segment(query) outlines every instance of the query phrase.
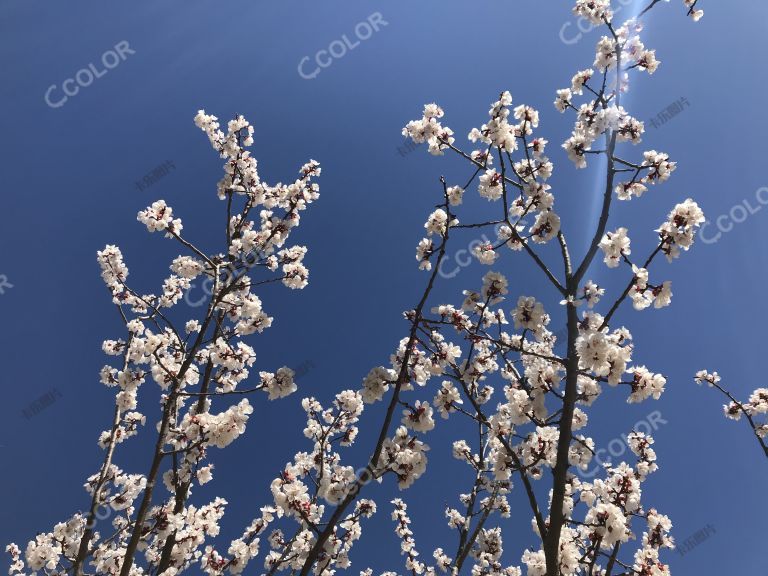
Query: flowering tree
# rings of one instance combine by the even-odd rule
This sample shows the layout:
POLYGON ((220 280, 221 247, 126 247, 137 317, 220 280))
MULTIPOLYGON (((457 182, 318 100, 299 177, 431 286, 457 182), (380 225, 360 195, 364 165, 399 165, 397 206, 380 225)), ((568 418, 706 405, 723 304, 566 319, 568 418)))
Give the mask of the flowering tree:
MULTIPOLYGON (((671 261, 690 248, 704 215, 692 199, 675 205, 658 229, 656 247, 643 259, 633 260, 628 230, 610 222, 614 201, 636 201, 651 187, 667 180, 676 167, 666 154, 650 149, 637 160, 621 151, 625 144, 639 144, 644 126, 621 106, 632 73, 653 73, 660 64, 640 40, 641 18, 660 1, 652 0, 636 19, 615 25, 609 0, 577 0, 574 12, 607 29, 597 46, 593 67, 575 73, 570 87, 557 92, 556 109, 576 114, 573 135, 562 145, 577 168, 602 157, 606 170, 601 212, 586 253, 578 260, 570 251, 548 182, 554 167, 545 155, 546 140, 534 133, 539 123, 538 111, 524 104, 511 109, 512 96, 506 91, 493 103, 486 123, 468 133, 478 150, 462 151, 437 104, 425 105, 423 116, 404 127, 404 134, 438 156, 451 151, 470 166, 467 180, 456 185, 441 178, 441 203, 428 217, 415 257, 429 277, 415 307, 404 314, 409 328, 385 366, 373 367, 358 390, 341 390, 329 404, 305 397, 307 451, 296 454, 271 484, 272 500, 229 546, 216 540, 227 502, 191 503, 192 488, 212 480, 210 456, 242 435, 253 409, 246 396, 260 392, 275 400, 297 390, 289 367, 250 376, 256 354, 243 338, 272 324, 257 294, 260 285, 276 281, 297 289, 307 285, 303 246, 284 247, 302 212, 318 195, 319 164, 309 161, 293 184, 270 186, 260 180, 249 147, 253 130, 241 116, 231 121, 223 134, 215 117, 201 112, 194 119, 226 162, 217 193, 228 211, 224 252, 207 255, 182 235, 182 223, 162 200, 138 214, 150 232, 162 231, 187 251, 172 262, 160 295, 143 295, 128 286, 128 271, 118 247, 108 246, 97 255, 104 279, 127 329, 124 339, 104 341, 104 352, 121 359, 101 372, 102 383, 117 390, 112 424, 99 438, 105 459, 88 481, 89 507, 29 542, 25 551, 11 544, 12 573, 154 575, 243 573, 261 555, 265 573, 322 574, 350 568, 350 548, 361 537, 362 521, 376 513, 377 504, 364 496, 371 481, 391 481, 404 491, 420 478, 427 466, 425 437, 435 426, 435 410, 443 420, 467 418, 477 434, 453 442, 452 455, 471 469, 474 480, 446 512, 448 525, 457 532, 457 546, 436 548, 428 562, 419 554, 404 499, 390 502, 406 570, 414 574, 470 571, 474 575, 522 575, 521 568, 502 560, 504 519, 512 515, 508 497, 515 480, 521 485, 539 547, 523 551, 521 559, 531 576, 636 574, 642 576, 669 574, 660 552, 673 546, 670 519, 641 503, 641 486, 657 467, 652 437, 634 430, 627 436, 636 461, 604 466, 604 477, 586 483, 575 473, 589 465, 596 443, 583 432, 605 386, 626 387, 628 403, 660 398, 666 378, 633 361, 634 345, 628 329, 611 325, 615 313, 629 300, 636 309, 668 306, 672 296, 670 282, 652 282, 648 270, 661 254, 671 261), (506 248, 530 258, 560 298, 567 328, 563 348, 549 329, 550 317, 536 297, 520 295, 508 316, 503 305, 511 287, 503 273, 491 271, 455 305, 430 301, 453 230, 497 226, 498 241, 474 250, 479 262, 492 266, 506 248), (138 410, 138 389, 149 377, 164 391, 147 474, 126 473, 115 464, 118 445, 136 435, 147 420, 138 410), (387 405, 382 422, 372 424, 375 442, 362 468, 343 464, 342 450, 354 442, 365 405, 380 401, 387 405), (202 316, 189 320, 177 307, 192 279, 206 276, 214 285, 202 316), (626 288, 614 296, 587 278, 599 252, 608 268, 627 268, 626 288), (494 208, 489 219, 463 223, 455 211, 472 185, 494 208), (538 250, 549 242, 557 245, 561 270, 552 268, 538 250), (104 507, 113 512, 108 521, 97 522, 104 507), (636 531, 643 532, 638 546, 628 549, 636 531), (261 538, 268 532, 266 553, 261 554, 261 538)), ((697 0, 684 0, 689 16, 698 20, 697 0)))
POLYGON ((742 402, 738 400, 726 389, 720 384, 721 378, 717 372, 710 373, 705 370, 701 370, 695 374, 695 381, 699 384, 706 382, 709 386, 715 388, 729 399, 729 403, 723 405, 724 414, 727 418, 739 421, 744 416, 766 456, 768 457, 768 419, 768 388, 757 388, 750 396, 748 402, 742 402), (762 421, 758 420, 762 417, 762 421))
MULTIPOLYGON (((312 178, 320 174, 320 166, 312 160, 300 169, 300 178, 290 185, 270 186, 259 179, 256 162, 245 149, 253 143, 253 128, 241 116, 229 122, 226 136, 215 119, 201 111, 194 120, 225 161, 223 178, 218 185, 218 197, 227 203, 226 252, 208 256, 182 235, 183 225, 162 199, 137 215, 150 232, 162 231, 187 251, 170 264, 171 275, 163 282, 161 295, 141 294, 128 285, 128 271, 119 248, 110 244, 97 254, 103 277, 126 328, 125 338, 103 341, 103 352, 119 358, 118 367, 107 365, 101 370, 101 383, 117 389, 111 426, 98 437, 105 454, 100 468, 84 485, 90 496, 89 508, 29 542, 25 555, 28 571, 61 574, 118 574, 175 573, 189 566, 199 547, 218 532, 217 524, 226 503, 222 498, 198 507, 189 503, 192 487, 211 481, 213 465, 207 461, 212 448, 223 449, 242 434, 253 409, 246 397, 234 404, 227 401, 250 393, 265 392, 270 401, 294 393, 293 371, 285 366, 274 373, 261 371, 249 389, 237 388, 248 378, 256 357, 253 348, 243 341, 244 336, 267 329, 274 320, 265 313, 256 291, 262 284, 278 282, 296 290, 307 286, 308 270, 301 264, 307 249, 301 245, 283 248, 293 228, 299 225, 301 212, 320 196, 312 178), (117 446, 137 434, 147 418, 137 410, 139 389, 149 376, 163 391, 162 408, 148 474, 127 474, 114 463, 117 446), (202 276, 212 279, 213 289, 201 318, 186 319, 176 308, 193 279, 202 276), (158 479, 170 494, 157 504, 155 490, 158 479), (113 511, 110 523, 98 523, 105 509, 113 511), (135 558, 140 550, 148 569, 138 568, 135 558), (213 402, 221 400, 229 405, 213 412, 213 402), (258 208, 259 225, 249 219, 258 208)), ((220 569, 242 567, 255 537, 270 515, 265 511, 265 519, 258 519, 229 550, 235 556, 220 569)), ((13 545, 8 547, 13 559, 12 574, 25 570, 19 549, 13 545)))

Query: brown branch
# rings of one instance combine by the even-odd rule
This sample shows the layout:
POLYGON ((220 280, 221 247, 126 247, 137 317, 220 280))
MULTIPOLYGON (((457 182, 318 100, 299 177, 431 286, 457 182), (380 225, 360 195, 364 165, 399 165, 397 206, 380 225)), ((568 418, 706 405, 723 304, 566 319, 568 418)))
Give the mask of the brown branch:
MULTIPOLYGON (((416 340, 417 329, 422 318, 422 311, 433 288, 442 261, 445 255, 449 234, 450 223, 452 218, 447 197, 447 188, 445 179, 441 178, 445 200, 444 206, 448 216, 448 220, 442 242, 440 246, 437 261, 434 267, 427 286, 413 314, 411 330, 396 383, 388 409, 381 427, 378 439, 369 462, 366 474, 371 474, 377 466, 383 447, 384 442, 389 433, 389 429, 394 413, 399 401, 399 395, 403 385, 410 380, 409 365, 411 350, 416 340)), ((364 485, 359 485, 357 490, 352 490, 336 508, 328 522, 308 554, 300 572, 300 576, 307 576, 311 570, 325 544, 349 505, 355 500, 362 489, 364 485)))

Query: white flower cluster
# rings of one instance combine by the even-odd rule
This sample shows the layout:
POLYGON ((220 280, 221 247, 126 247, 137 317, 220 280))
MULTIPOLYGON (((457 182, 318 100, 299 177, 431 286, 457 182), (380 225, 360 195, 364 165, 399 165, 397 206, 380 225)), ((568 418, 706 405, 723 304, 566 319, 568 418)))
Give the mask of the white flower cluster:
POLYGON ((620 227, 614 232, 607 232, 600 242, 599 246, 605 255, 604 260, 606 264, 609 268, 613 268, 618 267, 621 262, 623 257, 631 254, 630 244, 631 242, 627 234, 628 230, 624 227, 620 227))
MULTIPOLYGON (((520 105, 511 110, 512 96, 505 90, 489 110, 490 120, 479 128, 473 128, 467 136, 471 142, 484 144, 487 148, 475 150, 468 154, 461 153, 479 169, 478 194, 489 201, 505 200, 506 221, 498 230, 499 246, 488 243, 473 247, 472 253, 482 264, 489 265, 495 263, 499 255, 497 249, 505 245, 515 251, 521 250, 528 240, 538 243, 547 243, 560 232, 560 217, 553 211, 554 198, 546 181, 552 176, 553 164, 544 154, 547 139, 530 137, 539 124, 539 112, 528 105, 520 105), (492 168, 494 148, 499 155, 501 164, 506 164, 503 155, 507 156, 509 166, 498 168, 492 168), (534 214, 536 218, 525 236, 522 223, 525 217, 534 214), (524 150, 523 157, 515 162, 510 154, 519 150, 524 150), (510 123, 510 117, 517 121, 510 123)), ((436 120, 443 117, 444 111, 433 103, 425 106, 423 119, 409 122, 402 133, 417 143, 428 142, 432 153, 442 154, 445 147, 456 150, 453 137, 439 134, 446 129, 436 120)), ((448 226, 457 226, 458 222, 447 210, 448 206, 456 206, 463 201, 464 187, 450 186, 445 189, 446 206, 433 211, 425 225, 429 234, 445 236, 448 226)), ((422 270, 432 270, 431 258, 439 251, 430 238, 423 238, 417 246, 416 257, 422 270)))
POLYGON ((576 5, 573 9, 574 13, 585 18, 594 24, 601 24, 605 22, 611 22, 613 17, 613 13, 611 9, 610 0, 577 0, 576 5))
POLYGON ((409 526, 411 521, 407 513, 407 506, 402 499, 396 498, 391 503, 395 506, 391 516, 396 523, 395 533, 401 542, 401 554, 406 556, 405 569, 415 574, 423 574, 426 568, 425 564, 418 560, 418 553, 415 548, 415 543, 413 538, 413 534, 409 526))
MULTIPOLYGON (((653 74, 659 66, 654 50, 647 50, 639 38, 638 33, 642 28, 637 22, 630 20, 615 30, 611 36, 604 36, 598 41, 594 66, 606 79, 608 71, 615 70, 620 61, 623 70, 616 73, 616 90, 607 94, 604 88, 592 87, 589 83, 595 74, 593 69, 582 70, 573 76, 570 87, 558 90, 554 104, 556 109, 561 112, 571 109, 578 115, 572 135, 563 145, 569 157, 577 168, 585 168, 587 164, 587 154, 600 154, 591 147, 600 136, 605 135, 606 141, 640 143, 644 128, 644 123, 629 115, 619 102, 620 94, 628 88, 625 70, 635 69, 653 74), (585 87, 596 98, 577 106, 573 101, 575 95, 583 95, 585 87)), ((636 165, 618 160, 635 171, 631 181, 615 186, 619 197, 625 199, 642 195, 648 182, 654 183, 655 178, 646 174, 654 169, 649 164, 636 165)), ((612 16, 609 1, 584 0, 577 2, 575 13, 595 23, 610 23, 612 16)), ((672 162, 670 171, 675 168, 672 162)), ((655 150, 645 154, 654 154, 655 150)))
MULTIPOLYGON (((512 95, 506 90, 500 96, 499 100, 493 103, 489 111, 490 121, 479 129, 473 128, 469 134, 469 139, 473 142, 480 141, 490 146, 510 153, 516 150, 518 146, 517 139, 521 127, 514 124, 510 124, 508 120, 510 113, 509 107, 512 103, 512 95)), ((538 114, 532 110, 527 110, 523 106, 516 110, 515 118, 521 118, 526 114, 527 120, 534 121, 538 126, 538 114)))
POLYGON ((435 103, 424 105, 423 115, 422 119, 409 122, 402 130, 403 136, 410 138, 416 143, 422 143, 426 142, 429 146, 429 152, 434 155, 442 155, 445 148, 450 147, 456 139, 453 136, 453 132, 450 128, 441 126, 440 120, 444 115, 444 111, 435 103))
POLYGON ((696 233, 705 220, 703 212, 693 200, 689 198, 675 206, 668 216, 668 220, 659 227, 658 231, 662 245, 661 249, 669 261, 679 257, 681 249, 686 251, 692 246, 696 233))
POLYGON ((430 448, 415 436, 411 436, 405 426, 400 426, 395 432, 394 436, 385 440, 380 458, 376 464, 375 473, 377 477, 391 471, 396 476, 398 485, 402 489, 408 488, 426 471, 427 459, 426 453, 430 448))
POLYGON ((540 335, 550 321, 549 316, 545 313, 543 305, 532 297, 521 296, 518 301, 517 306, 513 311, 513 316, 515 328, 522 328, 530 331, 535 334, 540 335))
POLYGON ((635 310, 642 310, 648 308, 652 303, 656 309, 667 306, 671 303, 672 292, 671 289, 671 281, 664 281, 661 285, 655 286, 648 283, 648 270, 632 265, 634 277, 634 284, 630 294, 635 310))
POLYGON ((610 385, 617 385, 626 371, 627 365, 631 360, 633 349, 630 332, 624 327, 610 332, 608 328, 604 326, 604 318, 596 312, 586 312, 579 327, 579 336, 576 343, 579 359, 579 365, 581 369, 590 371, 600 377, 604 377, 610 385))
POLYGON ((171 207, 167 205, 164 200, 158 200, 145 210, 139 212, 137 217, 138 221, 145 225, 149 232, 162 231, 167 230, 166 237, 171 237, 174 235, 180 235, 183 227, 180 219, 173 219, 173 212, 171 207))
POLYGON ((696 9, 696 6, 699 0, 683 0, 685 5, 688 10, 688 14, 694 21, 698 21, 702 18, 704 14, 704 10, 696 9))
MULTIPOLYGON (((302 566, 311 551, 314 538, 313 534, 323 517, 325 506, 320 500, 336 505, 355 495, 361 484, 367 482, 370 478, 357 477, 352 467, 341 465, 341 455, 334 450, 334 446, 351 446, 357 435, 357 423, 364 407, 362 395, 349 389, 336 395, 332 407, 324 409, 315 398, 304 398, 302 405, 307 415, 307 425, 303 434, 314 443, 312 452, 301 452, 295 455, 293 462, 286 465, 282 473, 270 484, 275 506, 267 508, 276 518, 290 518, 299 524, 295 539, 285 539, 281 530, 274 530, 269 538, 272 549, 267 555, 264 565, 298 569, 302 566)), ((353 544, 361 535, 360 519, 371 517, 376 511, 376 505, 372 500, 360 499, 356 504, 354 512, 348 515, 335 526, 325 546, 326 554, 321 564, 327 568, 334 566, 344 569, 350 565, 349 553, 353 544)), ((219 566, 217 574, 222 573, 221 564, 224 558, 217 555, 219 566)), ((259 532, 263 531, 264 522, 258 525, 259 532)), ((240 540, 247 543, 247 536, 240 540)))

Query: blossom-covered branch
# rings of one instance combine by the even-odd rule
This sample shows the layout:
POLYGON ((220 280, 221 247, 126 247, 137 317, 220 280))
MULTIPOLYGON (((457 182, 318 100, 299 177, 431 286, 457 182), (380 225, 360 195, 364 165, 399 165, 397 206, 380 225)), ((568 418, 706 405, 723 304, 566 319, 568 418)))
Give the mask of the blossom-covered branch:
POLYGON ((717 372, 709 372, 704 369, 695 374, 695 381, 699 384, 706 382, 709 386, 715 388, 729 399, 729 403, 723 405, 723 412, 727 418, 737 421, 744 416, 766 456, 768 457, 768 413, 768 388, 759 388, 754 390, 746 402, 739 401, 725 388, 720 384, 721 378, 717 372))
MULTIPOLYGON (((143 294, 128 284, 129 273, 119 247, 109 245, 97 254, 102 273, 127 332, 127 338, 104 341, 104 353, 121 358, 120 369, 107 364, 101 371, 101 383, 117 389, 112 426, 98 438, 105 455, 99 471, 84 484, 91 497, 87 513, 79 513, 28 543, 23 561, 18 547, 8 547, 14 559, 11 574, 40 570, 58 574, 169 574, 181 571, 202 557, 201 545, 218 533, 217 523, 227 504, 222 498, 201 506, 187 503, 193 486, 210 482, 214 465, 207 462, 212 448, 224 448, 244 433, 252 407, 247 397, 213 412, 213 399, 244 392, 237 387, 248 379, 257 354, 243 337, 267 329, 272 323, 254 289, 266 281, 280 281, 290 288, 304 288, 309 273, 302 263, 307 248, 301 246, 283 247, 290 233, 300 223, 300 213, 320 195, 312 180, 321 170, 314 160, 302 167, 299 178, 291 184, 271 186, 259 180, 256 163, 246 148, 252 144, 253 129, 242 116, 229 122, 226 134, 220 130, 216 117, 200 112, 195 119, 225 162, 225 176, 218 184, 218 195, 227 204, 226 251, 208 255, 183 236, 182 222, 162 199, 137 215, 150 232, 161 231, 188 252, 174 259, 160 294, 143 294), (114 464, 117 446, 137 434, 148 418, 139 411, 139 391, 149 376, 162 390, 161 412, 147 474, 127 474, 114 464), (213 291, 201 317, 189 319, 177 307, 192 280, 201 276, 212 280, 213 291), (156 499, 155 488, 159 479, 170 495, 156 499), (258 224, 248 218, 255 207, 262 207, 258 224), (239 199, 243 207, 234 210, 239 199)), ((263 371, 248 392, 265 392, 270 400, 286 396, 296 390, 292 370, 284 366, 275 373, 263 371)), ((256 550, 254 539, 239 559, 241 569, 256 550)))

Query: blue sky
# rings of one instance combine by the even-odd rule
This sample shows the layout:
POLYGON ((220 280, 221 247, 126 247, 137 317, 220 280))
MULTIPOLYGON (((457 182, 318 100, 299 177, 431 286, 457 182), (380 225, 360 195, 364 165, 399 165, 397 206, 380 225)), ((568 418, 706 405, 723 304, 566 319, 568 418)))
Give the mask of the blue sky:
MULTIPOLYGON (((399 314, 416 303, 426 279, 413 258, 424 220, 440 195, 438 177, 463 178, 467 168, 453 157, 435 159, 421 149, 402 155, 400 128, 428 102, 438 101, 459 138, 484 121, 488 106, 504 88, 541 111, 540 134, 548 138, 556 172, 551 184, 573 249, 583 250, 594 226, 599 174, 589 170, 576 173, 557 145, 569 135, 572 121, 552 108, 555 90, 567 86, 573 73, 592 64, 596 30, 573 42, 577 27, 567 2, 438 1, 274 2, 51 3, 7 0, 0 5, 2 172, 0 262, 4 401, 0 405, 0 453, 3 463, 0 541, 25 541, 86 504, 82 481, 97 469, 97 434, 108 425, 112 393, 98 384, 101 339, 122 336, 121 324, 98 275, 94 252, 110 242, 122 247, 134 281, 146 291, 157 289, 177 249, 159 236, 149 236, 135 220, 136 211, 163 197, 184 220, 186 233, 215 250, 221 206, 214 195, 221 163, 191 120, 200 107, 225 119, 238 112, 253 122, 261 176, 271 182, 288 180, 309 157, 322 162, 321 197, 304 219, 295 239, 309 246, 310 285, 305 291, 269 290, 262 296, 275 327, 253 340, 262 370, 308 362, 313 366, 299 381, 301 393, 326 401, 342 388, 357 388, 368 369, 385 361, 407 329, 399 314), (386 25, 310 80, 299 75, 299 63, 325 49, 377 12, 386 25), (122 61, 62 103, 62 84, 91 63, 103 73, 102 54, 122 44, 122 61), (158 182, 140 191, 135 182, 168 160, 176 167, 158 182), (54 388, 59 396, 52 405, 28 420, 22 410, 54 388)), ((618 317, 636 336, 636 360, 668 376, 667 392, 659 402, 628 406, 623 395, 607 393, 591 416, 590 431, 605 443, 658 409, 666 422, 655 434, 661 469, 646 485, 645 502, 672 516, 679 541, 710 524, 717 532, 690 553, 667 555, 674 574, 755 573, 765 569, 766 463, 746 427, 723 420, 717 395, 693 385, 691 375, 702 366, 719 370, 738 397, 763 384, 760 369, 765 352, 768 211, 758 190, 768 184, 764 169, 767 73, 764 65, 768 4, 703 0, 706 16, 698 25, 686 20, 681 0, 655 8, 644 37, 663 63, 656 74, 634 83, 625 105, 647 125, 643 148, 665 150, 680 164, 671 181, 614 212, 613 223, 628 226, 639 255, 653 246, 653 231, 673 205, 691 195, 725 231, 712 243, 700 243, 671 266, 661 261, 655 276, 673 280, 673 306, 640 314, 627 307, 618 317), (682 97, 690 103, 681 114, 655 129, 647 121, 682 97), (731 228, 734 207, 747 201, 755 213, 731 228)), ((298 395, 274 405, 259 400, 247 437, 216 457, 217 478, 197 495, 220 494, 236 504, 225 517, 226 532, 236 534, 268 500, 268 482, 297 449, 307 449, 298 395)), ((432 466, 410 492, 417 541, 424 555, 447 541, 442 512, 467 485, 450 481, 465 472, 449 458, 448 447, 459 432, 454 426, 440 427, 428 437, 432 466)), ((386 503, 396 493, 380 489, 380 512, 353 557, 356 568, 403 570, 386 503)), ((496 266, 512 280, 513 294, 537 294, 559 323, 557 297, 525 259, 506 253, 496 266)), ((473 264, 439 285, 434 301, 458 303, 462 289, 478 287, 485 269, 473 264)), ((510 562, 533 540, 527 510, 520 506, 505 533, 510 562)), ((349 462, 362 464, 381 407, 365 414, 362 434, 349 462)), ((147 472, 148 458, 136 441, 122 452, 119 465, 132 472, 147 472)), ((589 276, 609 288, 619 286, 623 276, 599 264, 589 276)), ((475 198, 462 207, 467 220, 483 218, 488 205, 475 198)), ((476 238, 470 233, 454 243, 454 251, 476 238)))

